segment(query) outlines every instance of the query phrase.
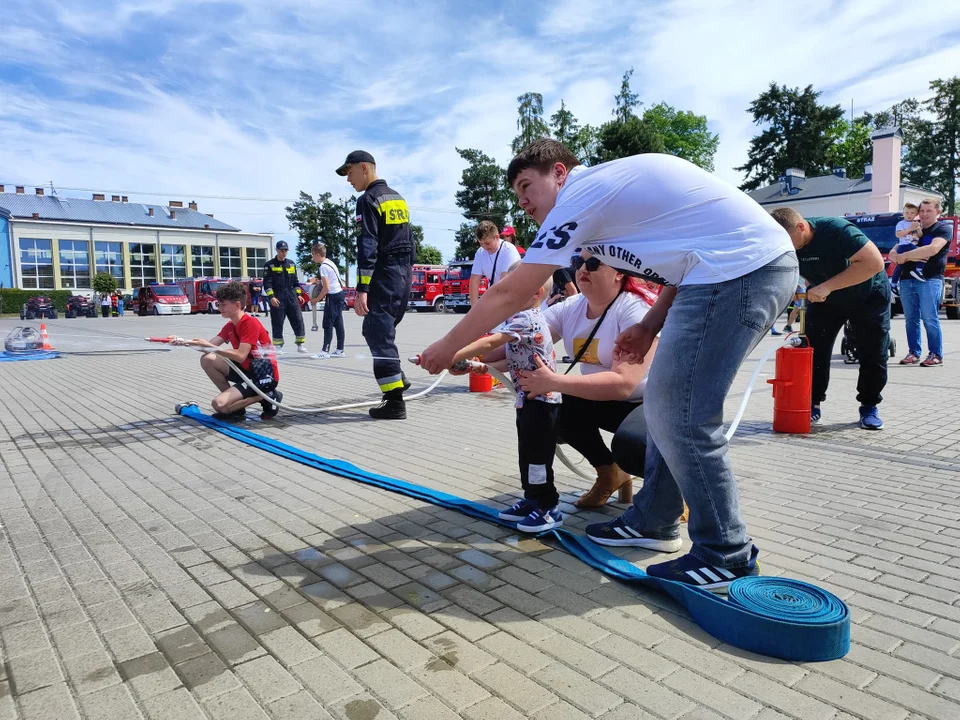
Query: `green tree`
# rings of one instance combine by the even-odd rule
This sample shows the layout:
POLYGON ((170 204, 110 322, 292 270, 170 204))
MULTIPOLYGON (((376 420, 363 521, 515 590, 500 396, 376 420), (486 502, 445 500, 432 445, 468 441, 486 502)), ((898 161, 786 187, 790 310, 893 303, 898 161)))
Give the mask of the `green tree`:
POLYGON ((517 122, 518 134, 511 143, 511 148, 514 155, 518 154, 522 149, 535 140, 550 136, 550 129, 543 117, 543 99, 541 94, 529 92, 518 97, 518 118, 517 122))
POLYGON ((943 194, 946 200, 944 211, 948 214, 955 214, 957 210, 957 187, 960 182, 960 77, 954 77, 947 80, 938 79, 931 82, 930 87, 934 95, 923 103, 923 107, 932 118, 918 128, 908 154, 910 160, 908 174, 910 181, 935 190, 943 194), (927 134, 922 134, 925 129, 927 134))
MULTIPOLYGON (((535 140, 551 136, 550 128, 544 118, 543 99, 541 94, 529 92, 518 97, 518 118, 517 123, 518 133, 511 144, 512 154, 516 155, 525 147, 535 140)), ((525 248, 533 241, 536 233, 536 225, 518 205, 513 191, 504 181, 504 186, 509 198, 509 212, 511 223, 516 232, 516 243, 525 248)), ((477 247, 475 241, 472 246, 477 247)))
POLYGON ((620 92, 615 97, 615 106, 612 113, 616 119, 621 122, 627 122, 631 117, 635 116, 635 109, 643 104, 639 100, 639 95, 632 92, 630 83, 634 70, 632 67, 623 74, 620 92))
POLYGON ((411 224, 410 228, 414 241, 416 253, 416 263, 421 264, 438 265, 442 263, 442 255, 439 249, 424 242, 424 234, 422 226, 411 224))
POLYGON ((560 108, 550 118, 549 126, 552 133, 552 137, 562 143, 576 155, 585 164, 589 162, 595 150, 597 131, 592 125, 580 126, 577 119, 562 100, 560 108))
POLYGON ((810 84, 803 91, 771 83, 769 88, 753 101, 749 109, 757 126, 767 125, 765 129, 751 140, 747 163, 734 169, 746 173, 746 178, 740 187, 747 191, 775 181, 790 167, 800 168, 810 176, 818 176, 829 172, 827 153, 831 145, 830 130, 836 121, 843 117, 843 111, 839 105, 829 106, 819 105, 819 95, 810 84))
POLYGON ((655 132, 659 135, 663 143, 664 151, 687 160, 711 172, 714 170, 714 159, 719 143, 719 135, 709 132, 707 118, 689 111, 679 111, 665 103, 659 103, 645 110, 642 120, 655 132))
POLYGON ((317 266, 312 260, 310 249, 314 243, 321 242, 326 246, 328 258, 342 270, 349 286, 349 265, 356 262, 356 246, 357 228, 355 220, 356 197, 333 201, 331 193, 324 193, 315 198, 301 190, 300 199, 286 209, 286 216, 291 228, 299 234, 296 249, 297 264, 307 273, 316 274, 317 266))
POLYGON ((861 177, 864 172, 864 166, 872 160, 872 143, 870 139, 870 134, 875 127, 871 117, 865 114, 851 122, 844 118, 837 119, 827 132, 827 136, 831 141, 825 156, 827 167, 831 170, 835 168, 844 168, 849 177, 861 177))
POLYGON ((102 296, 106 295, 110 295, 116 291, 117 287, 117 280, 111 273, 105 272, 99 272, 92 278, 92 289, 98 294, 102 296))
POLYGON ((476 149, 457 149, 457 153, 469 163, 462 173, 460 187, 456 194, 456 203, 467 220, 456 233, 457 249, 455 255, 457 259, 472 258, 478 247, 473 229, 480 220, 490 220, 502 229, 510 209, 512 191, 507 189, 505 171, 496 163, 495 159, 476 149))
POLYGON ((473 258, 479 246, 476 240, 475 233, 476 223, 463 222, 455 233, 456 248, 454 258, 456 260, 468 260, 473 258))
POLYGON ((657 153, 666 151, 663 139, 653 127, 637 116, 631 116, 624 121, 618 120, 609 121, 600 127, 598 134, 597 144, 591 164, 597 164, 633 155, 652 152, 657 153))
MULTIPOLYGON (((316 269, 311 257, 310 249, 320 238, 321 209, 323 196, 320 196, 320 202, 315 201, 311 195, 301 191, 299 198, 293 205, 285 208, 286 214, 290 229, 297 231, 298 239, 295 255, 297 262, 305 272, 314 273, 316 269)), ((329 198, 330 194, 328 192, 325 197, 329 198)))

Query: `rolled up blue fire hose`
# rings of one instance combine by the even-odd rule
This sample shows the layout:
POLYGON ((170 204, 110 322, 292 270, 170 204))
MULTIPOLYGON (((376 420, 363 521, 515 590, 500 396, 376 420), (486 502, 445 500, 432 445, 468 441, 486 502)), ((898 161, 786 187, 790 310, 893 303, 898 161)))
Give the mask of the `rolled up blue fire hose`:
POLYGON ((12 353, 4 351, 0 351, 0 362, 13 362, 35 360, 46 360, 58 358, 59 354, 56 351, 42 350, 36 351, 29 351, 12 353))
MULTIPOLYGON (((850 643, 849 609, 839 598, 820 588, 800 581, 775 577, 750 577, 737 579, 729 586, 728 600, 694 586, 650 577, 642 570, 583 537, 564 530, 552 530, 540 536, 555 539, 562 548, 592 567, 616 579, 656 588, 668 594, 687 610, 700 627, 723 642, 756 653, 792 661, 810 662, 836 659, 848 654, 850 643)), ((325 458, 205 415, 193 404, 178 407, 179 413, 236 440, 328 473, 392 491, 506 527, 515 528, 515 523, 499 520, 496 509, 459 497, 387 476, 371 473, 344 461, 325 458)))

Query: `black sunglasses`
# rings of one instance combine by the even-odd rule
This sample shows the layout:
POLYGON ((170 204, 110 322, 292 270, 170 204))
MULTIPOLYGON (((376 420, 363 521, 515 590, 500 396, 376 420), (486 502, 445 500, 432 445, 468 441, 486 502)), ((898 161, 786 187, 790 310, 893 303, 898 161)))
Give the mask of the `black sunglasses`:
POLYGON ((576 256, 573 260, 573 266, 576 271, 585 266, 588 272, 595 272, 604 264, 595 256, 585 259, 580 256, 576 256))

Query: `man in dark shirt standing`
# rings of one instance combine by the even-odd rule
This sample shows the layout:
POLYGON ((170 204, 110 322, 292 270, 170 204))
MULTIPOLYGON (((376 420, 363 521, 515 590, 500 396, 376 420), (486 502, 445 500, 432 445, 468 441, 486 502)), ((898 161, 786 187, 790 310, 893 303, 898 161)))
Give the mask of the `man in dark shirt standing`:
POLYGON ((891 261, 903 266, 900 284, 900 296, 904 311, 908 344, 908 354, 899 363, 905 365, 919 364, 923 367, 943 366, 942 334, 939 319, 939 307, 943 294, 943 286, 950 235, 950 231, 946 223, 938 222, 941 209, 940 200, 929 198, 920 203, 919 219, 921 227, 921 236, 917 248, 903 253, 898 253, 895 247, 889 255, 891 261), (920 329, 921 319, 926 332, 929 351, 928 356, 921 363, 920 358, 922 350, 920 329), (910 276, 916 262, 923 262, 922 281, 910 276))
POLYGON ((406 419, 403 393, 409 386, 402 369, 395 340, 397 326, 403 318, 409 301, 415 248, 409 224, 409 213, 405 200, 377 176, 375 160, 371 154, 364 151, 352 151, 336 173, 345 177, 356 191, 364 193, 357 199, 356 220, 360 227, 357 243, 358 278, 355 313, 364 318, 362 331, 374 360, 374 373, 383 396, 381 404, 369 410, 370 416, 376 419, 406 419))
POLYGON ((881 393, 886 384, 890 323, 890 285, 884 270, 884 261, 877 247, 855 226, 842 218, 820 217, 804 218, 791 208, 779 208, 770 214, 788 231, 797 253, 801 275, 808 283, 807 336, 814 352, 811 409, 811 421, 818 422, 821 416, 820 404, 826 397, 833 348, 840 329, 849 320, 860 355, 858 392, 860 427, 878 431, 884 427, 877 408, 882 399, 881 393))

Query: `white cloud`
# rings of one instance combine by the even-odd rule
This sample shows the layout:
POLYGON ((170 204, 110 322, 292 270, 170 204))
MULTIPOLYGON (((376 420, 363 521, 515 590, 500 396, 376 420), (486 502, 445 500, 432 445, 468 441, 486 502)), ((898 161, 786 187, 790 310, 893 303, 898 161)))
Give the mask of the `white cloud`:
MULTIPOLYGON (((384 177, 407 197, 430 242, 452 256, 452 232, 460 221, 453 201, 463 164, 454 148, 477 147, 505 164, 516 128, 516 97, 526 91, 542 92, 548 116, 564 101, 583 124, 607 121, 624 69, 635 67, 633 87, 647 106, 661 101, 706 115, 721 139, 716 165, 718 174, 736 183, 754 129, 746 107, 771 82, 824 89, 824 100, 874 111, 904 97, 925 95, 928 81, 960 65, 960 39, 938 30, 960 26, 960 4, 921 0, 905 5, 892 0, 874 4, 822 0, 790 5, 722 0, 670 0, 635 3, 595 0, 524 3, 508 0, 476 6, 419 0, 387 13, 373 0, 337 4, 322 0, 224 0, 218 3, 189 0, 14 0, 6 15, 16 22, 0 36, 0 182, 45 182, 110 190, 144 189, 174 193, 149 200, 192 199, 188 193, 295 198, 300 190, 346 196, 351 189, 332 172, 348 150, 363 146, 376 154, 384 177), (931 31, 916 21, 927 16, 939 18, 931 31)), ((282 204, 200 200, 202 209, 244 229, 288 232, 282 204)))

